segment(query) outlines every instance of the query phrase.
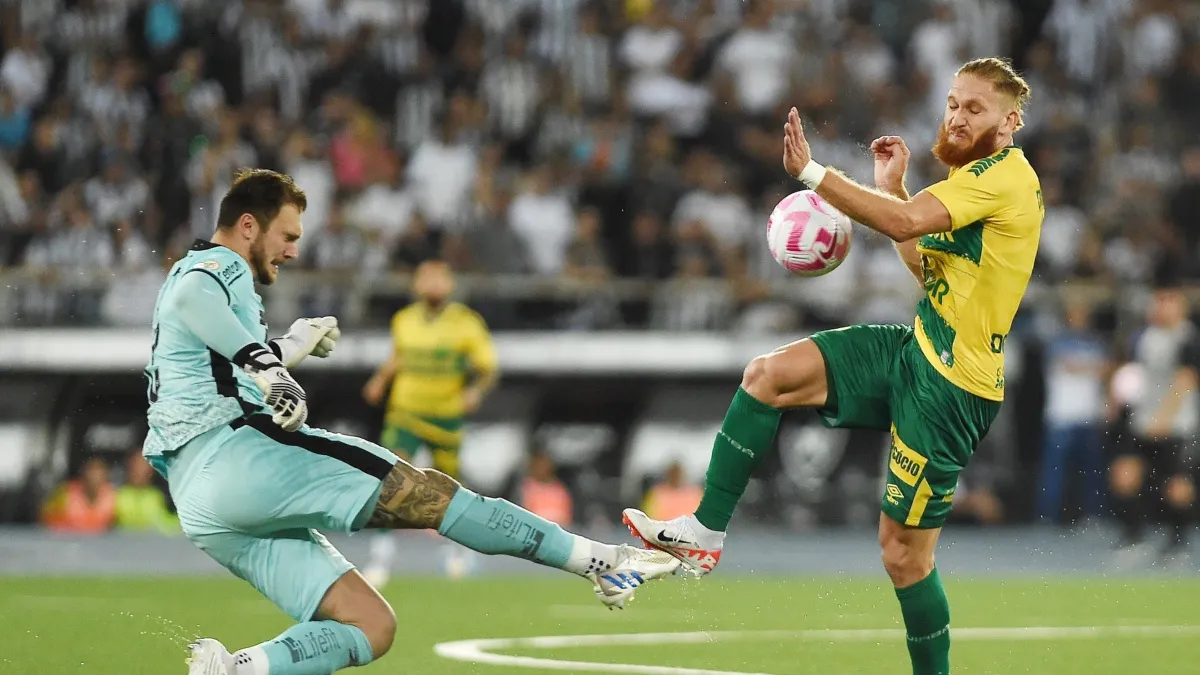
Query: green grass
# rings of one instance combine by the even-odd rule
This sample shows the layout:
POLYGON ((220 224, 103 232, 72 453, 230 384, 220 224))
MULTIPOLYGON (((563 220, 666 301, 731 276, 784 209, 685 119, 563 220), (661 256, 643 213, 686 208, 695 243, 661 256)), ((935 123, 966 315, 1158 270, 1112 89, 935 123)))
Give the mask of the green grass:
MULTIPOLYGON (((434 655, 433 644, 450 640, 568 634, 829 629, 900 629, 899 611, 885 579, 813 579, 749 576, 663 582, 647 588, 626 612, 607 612, 594 600, 586 583, 566 578, 520 576, 452 581, 402 577, 385 590, 398 615, 399 635, 392 653, 359 673, 437 674, 551 672, 449 661, 434 655)), ((241 582, 233 579, 62 579, 0 578, 0 673, 160 675, 185 672, 182 662, 186 640, 198 634, 217 637, 235 649, 272 637, 288 626, 290 620, 241 582)), ((1062 578, 991 580, 947 577, 956 627, 1200 625, 1200 580, 1159 578, 1136 580, 1062 578)), ((909 672, 904 643, 892 636, 850 642, 774 635, 766 639, 745 639, 684 646, 643 645, 610 647, 516 648, 503 653, 567 660, 660 665, 789 675, 909 672)), ((955 673, 1034 673, 1059 674, 1196 673, 1200 659, 1200 634, 1074 638, 956 640, 954 650, 955 673)))

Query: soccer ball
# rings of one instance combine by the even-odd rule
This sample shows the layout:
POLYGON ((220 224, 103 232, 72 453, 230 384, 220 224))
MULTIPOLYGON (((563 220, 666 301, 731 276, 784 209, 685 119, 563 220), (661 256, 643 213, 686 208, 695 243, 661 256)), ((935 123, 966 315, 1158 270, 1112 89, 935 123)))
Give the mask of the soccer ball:
POLYGON ((808 277, 823 275, 838 267, 849 252, 852 238, 852 224, 849 218, 835 209, 812 190, 803 190, 789 195, 779 202, 768 219, 767 237, 769 250, 776 261, 792 274, 808 277))

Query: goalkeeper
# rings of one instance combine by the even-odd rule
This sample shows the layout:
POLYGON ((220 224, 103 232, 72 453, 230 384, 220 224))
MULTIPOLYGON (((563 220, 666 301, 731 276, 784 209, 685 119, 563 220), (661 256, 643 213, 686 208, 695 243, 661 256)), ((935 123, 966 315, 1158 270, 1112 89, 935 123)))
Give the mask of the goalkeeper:
POLYGON ((287 335, 267 342, 262 301, 253 283, 273 284, 281 265, 297 256, 306 197, 290 177, 261 169, 241 172, 222 201, 213 241, 199 241, 171 270, 155 305, 151 358, 148 365, 149 431, 143 454, 167 478, 184 533, 199 548, 260 591, 298 622, 277 638, 231 655, 217 640, 201 639, 191 648, 191 675, 324 675, 349 666, 364 665, 383 655, 393 643, 396 621, 392 608, 317 530, 352 532, 365 528, 436 528, 444 537, 485 553, 517 556, 587 577, 604 605, 620 607, 643 582, 673 573, 679 563, 667 554, 599 543, 577 536, 509 502, 477 496, 441 472, 417 469, 372 442, 308 427, 306 393, 288 371, 309 356, 327 357, 340 335, 333 317, 297 320, 287 335))

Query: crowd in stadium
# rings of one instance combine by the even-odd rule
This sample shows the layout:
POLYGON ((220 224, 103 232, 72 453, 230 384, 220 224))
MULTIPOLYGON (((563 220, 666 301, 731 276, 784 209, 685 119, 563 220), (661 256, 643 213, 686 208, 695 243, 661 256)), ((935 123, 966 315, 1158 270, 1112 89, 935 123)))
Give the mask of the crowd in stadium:
MULTIPOLYGON (((585 283, 617 278, 685 281, 713 276, 733 283, 669 298, 682 309, 658 321, 666 328, 725 328, 738 311, 760 306, 771 294, 763 283, 783 279, 761 242, 765 213, 791 189, 779 164, 782 111, 794 104, 805 114, 815 156, 863 181, 871 181, 870 139, 896 133, 917 150, 909 184, 917 190, 941 175, 928 152, 944 101, 939 87, 967 57, 1011 53, 1035 91, 1019 140, 1041 176, 1047 208, 1037 283, 1080 277, 1120 283, 1149 281, 1158 258, 1172 253, 1198 273, 1200 144, 1193 121, 1200 112, 1200 14, 1195 5, 1164 0, 1060 0, 1052 4, 1001 0, 678 0, 607 2, 579 0, 229 0, 5 0, 0 3, 0 265, 32 274, 3 322, 143 323, 145 309, 124 309, 120 300, 156 290, 165 262, 213 228, 214 206, 236 167, 251 165, 287 170, 309 194, 303 265, 355 275, 408 269, 421 260, 443 256, 461 271, 563 278, 585 283), (55 293, 67 276, 99 270, 111 291, 55 293)), ((887 241, 863 233, 836 284, 872 291, 910 283, 887 241)), ((810 315, 837 320, 909 320, 912 296, 900 293, 862 304, 818 291, 820 280, 806 288, 810 315)))

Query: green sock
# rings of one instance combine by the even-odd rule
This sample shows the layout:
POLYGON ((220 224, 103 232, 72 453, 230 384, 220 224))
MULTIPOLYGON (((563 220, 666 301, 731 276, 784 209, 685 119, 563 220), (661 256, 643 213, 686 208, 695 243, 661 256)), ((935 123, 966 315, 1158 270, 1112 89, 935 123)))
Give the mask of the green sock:
POLYGON ((949 659, 950 647, 950 617, 949 604, 937 570, 936 567, 926 578, 910 586, 895 589, 901 608, 907 634, 907 644, 914 675, 948 675, 950 671, 949 659))
POLYGON ((781 416, 781 411, 759 401, 739 387, 729 407, 720 430, 714 442, 706 477, 704 495, 694 515, 701 524, 712 530, 725 531, 738 502, 746 490, 750 477, 771 447, 781 416))

